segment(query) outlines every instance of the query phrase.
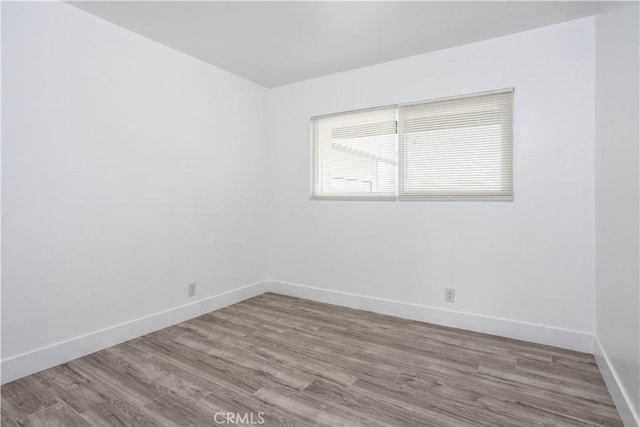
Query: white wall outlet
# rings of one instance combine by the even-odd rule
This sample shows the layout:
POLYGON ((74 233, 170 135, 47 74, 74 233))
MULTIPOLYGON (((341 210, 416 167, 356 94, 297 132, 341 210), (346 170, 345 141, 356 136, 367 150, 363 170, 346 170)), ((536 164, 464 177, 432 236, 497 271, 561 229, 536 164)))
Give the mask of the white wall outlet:
POLYGON ((451 288, 445 288, 445 301, 450 303, 454 303, 455 301, 455 289, 451 288))
POLYGON ((196 283, 189 283, 188 286, 188 296, 191 297, 195 296, 196 294, 196 283))

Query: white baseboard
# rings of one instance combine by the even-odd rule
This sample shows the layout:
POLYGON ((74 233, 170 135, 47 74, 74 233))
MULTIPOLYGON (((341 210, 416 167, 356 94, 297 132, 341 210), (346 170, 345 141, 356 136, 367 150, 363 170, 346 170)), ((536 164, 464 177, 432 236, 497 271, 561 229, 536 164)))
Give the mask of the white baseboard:
POLYGON ((253 284, 127 322, 8 358, 1 362, 2 384, 72 360, 103 349, 227 306, 261 294, 267 291, 348 307, 360 309, 415 320, 560 347, 593 354, 593 336, 587 333, 445 309, 440 308, 313 287, 277 281, 266 281, 253 284))
POLYGON ((183 305, 97 331, 2 360, 1 364, 2 384, 72 360, 103 349, 152 332, 190 319, 264 293, 267 288, 265 282, 259 282, 183 305))
POLYGON ((600 342, 596 336, 594 355, 598 366, 612 398, 623 422, 626 427, 636 427, 640 426, 640 414, 635 413, 633 408, 631 399, 622 386, 618 376, 600 342))
POLYGON ((437 307, 416 304, 337 291, 278 281, 271 280, 266 282, 268 290, 272 292, 341 306, 365 310, 398 317, 505 337, 563 348, 593 354, 594 338, 589 333, 524 322, 445 309, 437 307))

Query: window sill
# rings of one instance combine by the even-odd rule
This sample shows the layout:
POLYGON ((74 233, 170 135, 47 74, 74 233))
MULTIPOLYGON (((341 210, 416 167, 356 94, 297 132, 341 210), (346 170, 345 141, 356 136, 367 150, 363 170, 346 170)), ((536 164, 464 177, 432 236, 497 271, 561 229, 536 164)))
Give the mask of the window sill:
POLYGON ((369 196, 347 195, 343 196, 339 195, 311 195, 311 200, 344 201, 490 201, 514 201, 514 195, 404 195, 396 197, 397 196, 369 196))

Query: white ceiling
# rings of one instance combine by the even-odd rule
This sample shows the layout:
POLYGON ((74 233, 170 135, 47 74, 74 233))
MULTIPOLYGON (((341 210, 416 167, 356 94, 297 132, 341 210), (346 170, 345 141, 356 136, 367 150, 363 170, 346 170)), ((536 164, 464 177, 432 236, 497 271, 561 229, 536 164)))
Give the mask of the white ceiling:
POLYGON ((389 2, 276 2, 131 1, 73 1, 72 5, 151 39, 267 87, 273 87, 293 82, 495 37, 595 14, 596 2, 535 1, 389 2))

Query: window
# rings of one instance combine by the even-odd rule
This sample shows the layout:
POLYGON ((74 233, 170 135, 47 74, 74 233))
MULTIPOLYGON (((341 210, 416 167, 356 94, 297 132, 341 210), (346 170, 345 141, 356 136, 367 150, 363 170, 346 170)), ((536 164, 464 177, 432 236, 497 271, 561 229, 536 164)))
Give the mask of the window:
POLYGON ((353 196, 386 197, 395 198, 397 191, 397 109, 393 107, 330 116, 314 120, 314 128, 316 151, 315 161, 316 179, 314 194, 326 196, 353 196))
POLYGON ((314 179, 313 194, 314 198, 377 199, 462 199, 509 200, 513 198, 512 147, 512 109, 513 89, 505 90, 448 99, 372 109, 313 118, 314 142, 314 179))

